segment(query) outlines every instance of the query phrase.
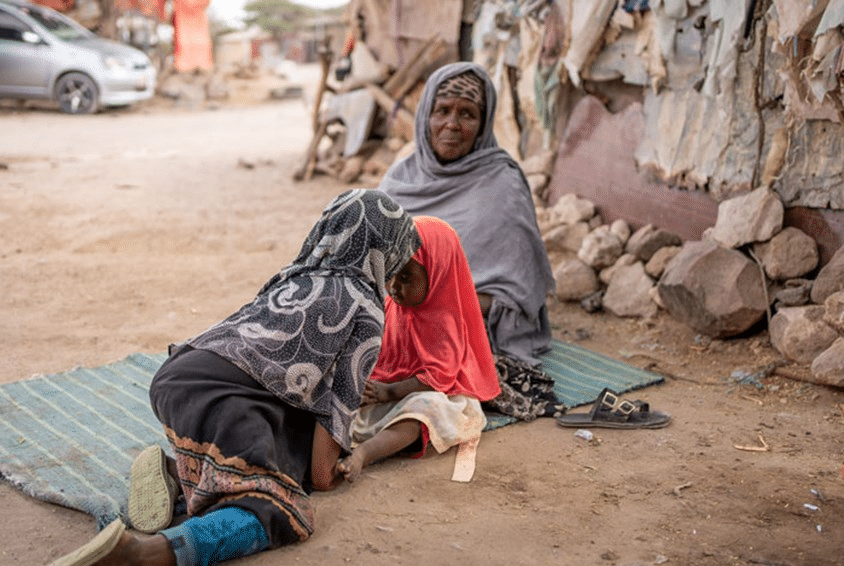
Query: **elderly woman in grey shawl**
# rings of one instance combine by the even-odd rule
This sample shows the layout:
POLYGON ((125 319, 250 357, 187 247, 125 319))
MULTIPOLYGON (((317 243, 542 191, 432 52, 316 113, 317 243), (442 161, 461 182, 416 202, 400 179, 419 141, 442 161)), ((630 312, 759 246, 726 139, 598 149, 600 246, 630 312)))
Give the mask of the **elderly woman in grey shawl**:
MULTIPOLYGON (((519 166, 507 152, 498 146, 493 130, 496 102, 495 88, 483 68, 473 63, 459 62, 440 67, 428 78, 415 118, 415 152, 391 166, 379 187, 398 202, 410 215, 428 215, 438 217, 449 223, 459 235, 469 263, 493 351, 499 366, 499 373, 520 373, 539 364, 538 356, 549 348, 550 330, 545 299, 555 283, 538 228, 535 211, 528 184, 519 166)), ((543 406, 530 408, 529 414, 519 415, 511 409, 505 412, 529 418, 547 409, 543 406)), ((547 414, 560 414, 558 407, 547 414)), ((554 404, 553 394, 547 398, 554 404)), ((502 386, 509 379, 502 377, 502 386)))

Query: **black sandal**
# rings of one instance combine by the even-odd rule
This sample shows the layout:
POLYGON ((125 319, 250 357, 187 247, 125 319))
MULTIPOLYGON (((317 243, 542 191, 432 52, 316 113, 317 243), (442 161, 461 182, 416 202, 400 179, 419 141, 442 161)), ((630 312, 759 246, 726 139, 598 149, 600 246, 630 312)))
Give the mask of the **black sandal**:
POLYGON ((615 392, 606 387, 599 395, 590 412, 586 413, 568 413, 557 418, 557 424, 562 427, 595 428, 641 428, 650 429, 666 427, 670 422, 672 416, 660 412, 650 411, 649 404, 640 400, 630 401, 622 398, 615 392))

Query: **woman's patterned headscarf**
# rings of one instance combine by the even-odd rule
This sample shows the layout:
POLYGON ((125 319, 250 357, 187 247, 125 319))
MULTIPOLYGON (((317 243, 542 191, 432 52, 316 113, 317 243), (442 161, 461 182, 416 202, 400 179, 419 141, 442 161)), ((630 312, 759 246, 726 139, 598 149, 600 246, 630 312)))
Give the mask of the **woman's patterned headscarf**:
MULTIPOLYGON (((343 275, 362 278, 371 283, 382 302, 385 283, 402 268, 420 245, 420 239, 409 216, 389 197, 383 192, 364 189, 355 189, 339 195, 327 206, 307 237, 298 255, 289 266, 277 275, 282 280, 307 273, 314 275, 343 275)), ((266 286, 276 282, 272 280, 266 286)))
POLYGON ((483 80, 473 72, 468 70, 449 78, 441 82, 435 94, 435 98, 462 98, 473 102, 478 105, 483 117, 485 113, 486 99, 484 92, 485 86, 483 80))
POLYGON ((387 195, 379 190, 357 189, 340 194, 326 207, 304 242, 300 252, 291 264, 268 281, 254 299, 229 317, 188 342, 190 346, 214 352, 235 364, 286 403, 310 412, 345 450, 350 448, 349 427, 353 411, 358 408, 365 383, 377 360, 383 334, 385 285, 410 259, 422 243, 409 215, 387 195))

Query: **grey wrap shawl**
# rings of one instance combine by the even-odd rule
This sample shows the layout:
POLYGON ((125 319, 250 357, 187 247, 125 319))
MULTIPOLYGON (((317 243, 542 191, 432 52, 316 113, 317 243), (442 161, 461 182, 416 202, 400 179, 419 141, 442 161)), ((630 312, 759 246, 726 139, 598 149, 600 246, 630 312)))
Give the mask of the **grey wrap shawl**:
POLYGON ((554 283, 549 261, 537 225, 535 211, 528 184, 519 166, 497 143, 493 131, 496 102, 496 91, 486 72, 476 64, 460 62, 444 66, 433 73, 427 82, 415 118, 415 152, 389 168, 379 188, 395 199, 409 214, 436 216, 448 222, 459 235, 472 271, 476 291, 492 295, 493 303, 487 321, 487 327, 493 351, 536 365, 536 355, 547 349, 550 333, 545 300, 554 283), (467 70, 473 71, 485 82, 486 114, 473 151, 455 162, 440 164, 431 147, 428 122, 437 88, 441 82, 467 70))

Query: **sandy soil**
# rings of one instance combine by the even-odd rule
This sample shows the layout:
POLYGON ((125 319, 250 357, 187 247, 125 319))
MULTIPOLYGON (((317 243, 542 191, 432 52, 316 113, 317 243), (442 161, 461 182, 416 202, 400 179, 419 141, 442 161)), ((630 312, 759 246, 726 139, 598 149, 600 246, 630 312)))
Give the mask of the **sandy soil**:
MULTIPOLYGON (((394 459, 368 468, 360 482, 316 497, 317 529, 310 542, 240 560, 237 564, 415 564, 798 565, 844 565, 844 393, 775 374, 750 384, 740 384, 736 372, 754 372, 779 359, 763 332, 728 341, 706 341, 664 315, 646 322, 585 313, 576 305, 551 303, 556 336, 666 375, 666 384, 640 390, 634 395, 673 415, 673 425, 661 430, 593 430, 597 438, 588 443, 546 418, 485 433, 480 445, 476 475, 469 485, 450 482, 454 452, 413 461, 394 459), (741 450, 735 446, 761 447, 764 439, 768 450, 741 450)), ((159 103, 88 117, 68 117, 49 110, 0 108, 0 228, 1 382, 118 360, 135 351, 160 352, 171 342, 197 333, 249 300, 266 278, 291 259, 324 204, 347 187, 323 176, 298 185, 290 180, 310 139, 310 108, 298 100, 247 105, 223 105, 214 110, 184 111, 159 103)), ((84 514, 36 501, 0 481, 0 565, 42 565, 78 546, 95 533, 92 519, 84 514)), ((785 365, 781 372, 807 376, 806 367, 785 365)))

